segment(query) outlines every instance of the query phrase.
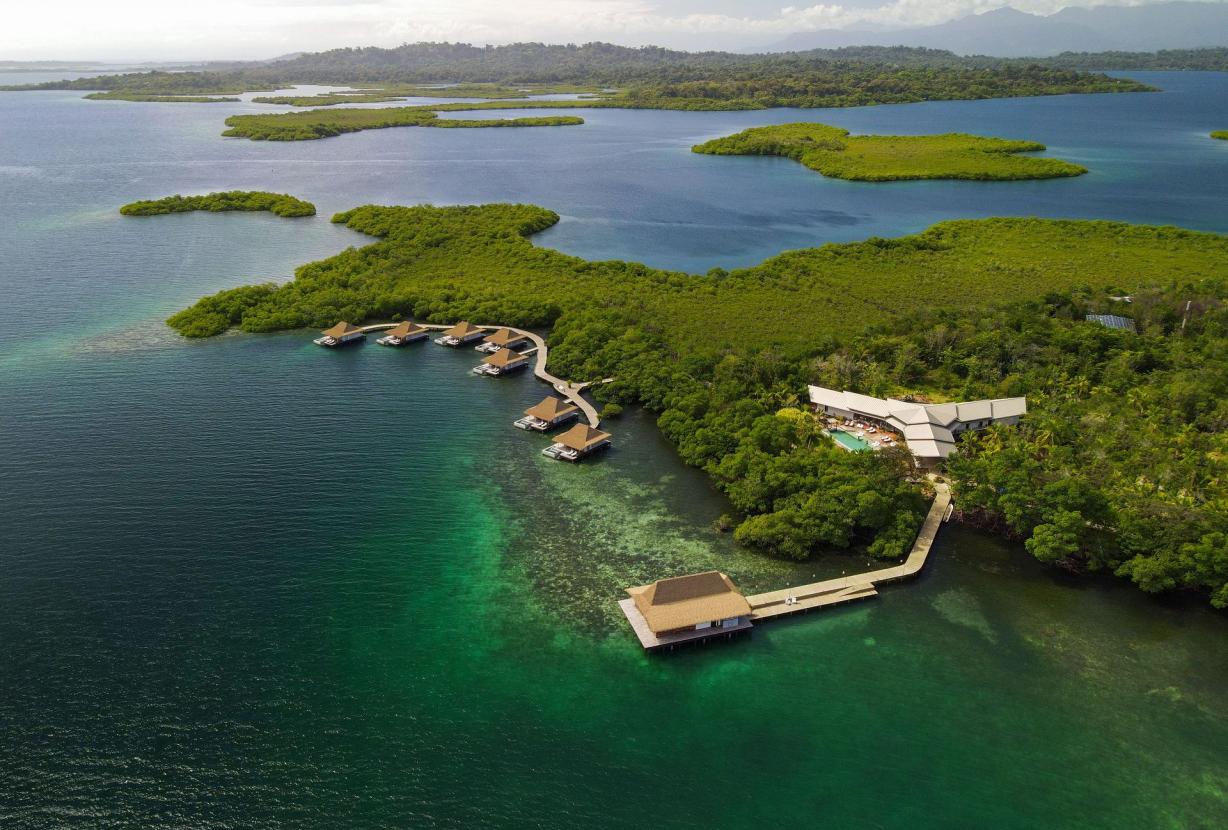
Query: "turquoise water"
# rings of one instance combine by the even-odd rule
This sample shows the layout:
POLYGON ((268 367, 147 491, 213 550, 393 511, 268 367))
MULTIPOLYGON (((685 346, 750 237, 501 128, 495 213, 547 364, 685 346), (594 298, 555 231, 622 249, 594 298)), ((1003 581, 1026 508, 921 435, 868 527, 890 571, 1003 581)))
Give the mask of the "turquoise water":
POLYGON ((0 96, 0 293, 7 312, 0 349, 0 827, 165 827, 727 827, 756 822, 862 827, 1219 827, 1228 822, 1228 664, 1225 619, 1194 602, 1152 599, 1110 579, 1074 579, 1044 571, 1018 547, 955 526, 943 529, 927 574, 866 604, 761 626, 747 639, 650 660, 639 651, 613 604, 627 584, 718 566, 751 592, 866 568, 855 556, 796 565, 749 555, 712 528, 729 506, 634 412, 611 422, 615 448, 583 465, 556 464, 538 455, 547 438, 511 426, 546 390, 530 377, 472 377, 476 353, 436 347, 317 349, 306 332, 182 342, 160 320, 202 293, 255 280, 286 278, 296 265, 366 241, 327 222, 327 213, 365 202, 528 200, 561 210, 565 221, 537 241, 584 255, 634 257, 695 271, 752 261, 786 247, 911 230, 939 217, 999 212, 1115 216, 1228 231, 1223 202, 1228 149, 1198 135, 1228 122, 1226 75, 1163 75, 1164 95, 933 104, 813 113, 593 113, 589 126, 557 131, 384 131, 287 146, 218 139, 222 109, 80 101, 74 92, 0 96), (882 133, 955 129, 1038 138, 1096 172, 1070 182, 867 186, 822 179, 785 160, 695 157, 685 149, 701 137, 799 116, 882 133), (121 219, 114 208, 133 198, 235 187, 282 190, 317 201, 325 216, 302 220, 220 214, 121 219))
POLYGON ((843 430, 836 429, 827 431, 838 444, 851 451, 862 451, 870 449, 872 446, 868 441, 856 435, 843 430))

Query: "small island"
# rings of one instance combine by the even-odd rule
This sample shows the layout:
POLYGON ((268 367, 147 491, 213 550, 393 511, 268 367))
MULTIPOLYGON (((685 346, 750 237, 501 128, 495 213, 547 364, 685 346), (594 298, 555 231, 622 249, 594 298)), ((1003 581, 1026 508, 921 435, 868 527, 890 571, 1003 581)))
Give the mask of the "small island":
POLYGON ((903 136, 851 135, 846 129, 815 123, 794 123, 754 128, 729 136, 712 140, 691 148, 694 153, 717 155, 769 155, 790 158, 828 177, 850 180, 876 182, 927 179, 952 179, 994 181, 1042 179, 1077 176, 1088 172, 1084 167, 1057 159, 1022 156, 1017 154, 1046 150, 1045 145, 1032 141, 1012 140, 955 133, 938 135, 903 136))
POLYGON ((100 100, 155 103, 230 103, 241 102, 240 98, 228 96, 204 95, 183 95, 155 94, 138 91, 120 91, 93 92, 83 97, 89 100, 100 100))
POLYGON ((1215 131, 1210 134, 1212 138, 1217 139, 1224 140, 1228 140, 1228 130, 1222 130, 1218 131, 1215 131))
POLYGON ((257 191, 226 191, 194 196, 174 195, 160 199, 133 202, 120 208, 120 213, 129 216, 148 216, 197 211, 221 212, 228 211, 268 211, 280 217, 300 217, 313 216, 317 213, 314 204, 286 194, 257 191))
MULTIPOLYGON (((224 121, 228 128, 222 136, 275 141, 315 140, 363 130, 402 127, 467 128, 567 126, 584 124, 583 118, 571 116, 550 116, 497 119, 443 119, 436 112, 496 108, 509 109, 513 106, 484 106, 472 104, 451 107, 444 105, 433 107, 404 107, 368 109, 308 110, 297 112, 232 116, 224 121)), ((498 105, 504 102, 491 102, 498 105)))

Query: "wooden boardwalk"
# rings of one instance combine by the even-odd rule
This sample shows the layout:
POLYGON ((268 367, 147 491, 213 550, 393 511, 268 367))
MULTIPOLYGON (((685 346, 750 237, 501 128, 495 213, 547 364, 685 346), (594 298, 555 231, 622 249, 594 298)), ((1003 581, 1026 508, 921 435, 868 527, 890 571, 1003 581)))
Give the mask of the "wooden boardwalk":
POLYGON ((950 490, 944 482, 934 482, 936 495, 907 558, 899 565, 881 569, 763 593, 745 597, 752 608, 751 621, 757 621, 876 596, 878 585, 914 576, 924 567, 940 526, 946 520, 951 504, 950 490))
MULTIPOLYGON (((561 379, 547 371, 548 346, 544 338, 532 332, 509 326, 474 324, 477 329, 494 330, 505 328, 527 338, 533 342, 534 348, 526 351, 525 354, 534 356, 534 376, 552 386, 556 392, 579 408, 591 427, 595 429, 599 426, 600 420, 595 406, 583 397, 583 391, 594 382, 575 383, 561 379)), ((398 323, 380 323, 361 327, 364 332, 369 333, 393 328, 398 323)), ((419 324, 426 329, 440 331, 453 327, 451 325, 429 324, 419 324)), ((595 382, 600 383, 612 382, 612 377, 595 382)))
POLYGON ((908 556, 902 564, 873 571, 747 596, 752 613, 730 629, 685 630, 658 635, 653 633, 631 598, 620 600, 619 605, 641 644, 647 651, 654 651, 725 635, 732 635, 752 628, 754 624, 776 618, 874 597, 878 595, 877 585, 913 576, 923 568, 942 523, 950 516, 951 496, 946 484, 934 481, 936 495, 908 556))

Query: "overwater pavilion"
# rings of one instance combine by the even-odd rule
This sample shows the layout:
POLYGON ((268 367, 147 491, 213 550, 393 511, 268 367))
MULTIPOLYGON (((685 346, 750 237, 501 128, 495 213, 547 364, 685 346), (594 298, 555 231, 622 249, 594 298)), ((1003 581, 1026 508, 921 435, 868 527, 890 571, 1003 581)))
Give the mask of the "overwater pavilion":
POLYGON ((500 349, 514 349, 530 342, 528 337, 505 327, 484 338, 482 343, 475 347, 476 350, 492 354, 500 349))
POLYGON ((591 427, 586 424, 577 424, 570 429, 558 436, 554 444, 542 450, 542 454, 552 458, 575 462, 611 445, 611 434, 591 427))
POLYGON ((752 628, 751 605, 728 576, 717 570, 659 580, 651 584, 625 589, 630 598, 618 602, 644 648, 650 650, 731 634, 752 628))
POLYGON ((549 396, 539 403, 525 410, 523 417, 515 422, 515 426, 522 429, 539 431, 544 432, 576 418, 580 413, 579 407, 567 401, 553 396, 549 396))
POLYGON ((445 331, 434 341, 438 344, 453 347, 457 347, 484 337, 484 330, 466 321, 463 321, 445 331))
POLYGON ((390 346, 400 346, 427 339, 429 335, 428 329, 409 321, 404 321, 386 332, 384 336, 379 338, 376 342, 381 345, 390 346))
POLYGON ((313 341, 316 345, 332 348, 360 341, 366 338, 362 329, 345 321, 341 321, 332 327, 321 332, 321 336, 313 341))

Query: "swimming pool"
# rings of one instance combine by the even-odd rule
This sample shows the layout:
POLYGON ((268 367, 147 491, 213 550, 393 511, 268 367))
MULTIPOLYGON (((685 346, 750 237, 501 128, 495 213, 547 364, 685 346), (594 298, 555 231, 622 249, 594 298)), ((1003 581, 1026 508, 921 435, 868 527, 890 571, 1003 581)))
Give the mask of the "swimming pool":
POLYGON ((847 450, 855 452, 868 450, 872 449, 872 445, 865 439, 844 430, 836 429, 831 429, 826 431, 836 442, 847 450))

